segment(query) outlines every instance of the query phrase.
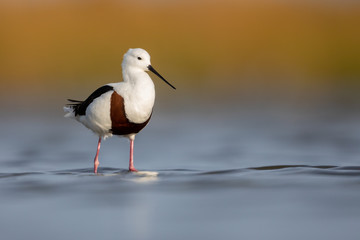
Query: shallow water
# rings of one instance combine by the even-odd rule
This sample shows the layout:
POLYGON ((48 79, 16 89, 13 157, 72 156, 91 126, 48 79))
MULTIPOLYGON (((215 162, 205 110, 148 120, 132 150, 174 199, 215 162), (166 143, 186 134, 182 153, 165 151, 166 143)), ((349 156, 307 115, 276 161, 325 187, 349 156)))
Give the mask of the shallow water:
POLYGON ((358 115, 320 114, 316 112, 270 111, 240 113, 228 112, 213 114, 209 111, 197 113, 176 114, 164 111, 156 112, 148 127, 135 139, 135 165, 141 173, 129 173, 126 169, 128 162, 128 143, 126 139, 112 138, 104 141, 101 148, 99 174, 92 174, 92 163, 97 141, 96 137, 79 124, 57 116, 49 116, 45 118, 21 117, 3 119, 1 126, 0 191, 1 204, 0 231, 3 239, 227 239, 359 239, 360 205, 360 123, 358 115))

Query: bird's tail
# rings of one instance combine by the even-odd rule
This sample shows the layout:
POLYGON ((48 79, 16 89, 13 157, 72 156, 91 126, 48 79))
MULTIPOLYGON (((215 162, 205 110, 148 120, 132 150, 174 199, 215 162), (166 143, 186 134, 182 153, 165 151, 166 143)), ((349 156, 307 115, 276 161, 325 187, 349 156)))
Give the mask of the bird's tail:
POLYGON ((64 106, 63 109, 65 113, 64 117, 69 118, 75 118, 75 114, 73 108, 68 106, 64 106))
POLYGON ((63 109, 65 113, 64 117, 71 118, 75 118, 75 111, 82 102, 82 101, 75 100, 69 99, 67 100, 70 102, 72 102, 68 104, 63 107, 63 109))

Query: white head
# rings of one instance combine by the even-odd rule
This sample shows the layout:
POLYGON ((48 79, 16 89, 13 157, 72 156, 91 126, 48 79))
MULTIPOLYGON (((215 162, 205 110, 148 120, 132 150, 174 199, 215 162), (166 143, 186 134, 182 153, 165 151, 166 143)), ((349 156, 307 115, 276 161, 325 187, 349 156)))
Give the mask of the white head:
POLYGON ((144 71, 146 71, 148 70, 148 66, 151 65, 150 60, 150 55, 145 50, 140 48, 136 48, 132 49, 130 48, 124 55, 123 61, 122 64, 123 69, 130 67, 132 67, 140 69, 144 71))
POLYGON ((149 71, 149 70, 155 74, 169 85, 174 89, 176 88, 173 86, 162 77, 151 65, 150 58, 150 54, 149 56, 148 52, 143 49, 139 48, 130 49, 124 54, 122 65, 123 70, 125 69, 129 69, 133 68, 133 69, 145 71, 149 71))

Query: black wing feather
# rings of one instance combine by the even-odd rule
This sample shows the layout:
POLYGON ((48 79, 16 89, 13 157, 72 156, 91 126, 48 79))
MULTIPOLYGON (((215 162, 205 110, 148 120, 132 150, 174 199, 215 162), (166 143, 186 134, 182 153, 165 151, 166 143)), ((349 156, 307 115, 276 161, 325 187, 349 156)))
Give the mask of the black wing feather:
POLYGON ((85 115, 87 107, 93 102, 93 100, 99 97, 103 94, 109 91, 113 91, 113 87, 108 85, 104 85, 96 90, 84 101, 83 101, 68 99, 69 102, 72 102, 66 105, 69 106, 74 109, 75 116, 80 115, 85 115))

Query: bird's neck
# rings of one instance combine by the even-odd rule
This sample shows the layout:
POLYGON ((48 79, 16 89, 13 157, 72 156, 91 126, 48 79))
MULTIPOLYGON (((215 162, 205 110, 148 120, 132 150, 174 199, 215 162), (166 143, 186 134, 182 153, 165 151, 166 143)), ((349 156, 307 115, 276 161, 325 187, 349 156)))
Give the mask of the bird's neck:
POLYGON ((123 75, 123 81, 125 82, 134 83, 132 82, 136 81, 137 76, 141 76, 142 72, 144 72, 144 71, 134 68, 128 67, 124 67, 123 65, 123 71, 122 69, 123 75))
POLYGON ((123 79, 127 87, 128 91, 125 93, 124 91, 125 107, 129 120, 136 123, 143 122, 147 120, 151 114, 155 99, 155 89, 154 84, 149 75, 144 71, 136 69, 127 68, 126 70, 123 70, 123 79))
POLYGON ((123 70, 123 81, 130 84, 133 88, 137 88, 144 89, 152 90, 154 87, 154 85, 149 75, 144 71, 140 69, 134 68, 125 68, 127 69, 123 70))

